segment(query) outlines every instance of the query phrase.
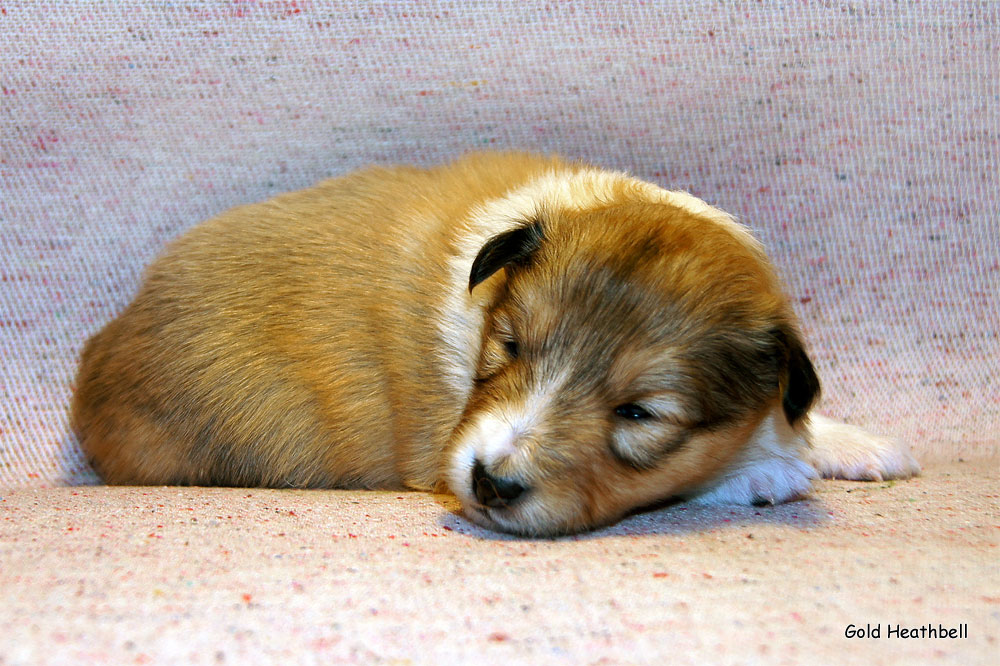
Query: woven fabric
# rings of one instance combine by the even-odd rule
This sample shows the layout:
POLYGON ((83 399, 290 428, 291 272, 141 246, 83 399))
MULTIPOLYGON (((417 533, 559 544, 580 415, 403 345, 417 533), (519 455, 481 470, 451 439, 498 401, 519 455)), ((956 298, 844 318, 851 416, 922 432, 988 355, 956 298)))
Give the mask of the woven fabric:
POLYGON ((998 340, 1000 269, 998 142, 1000 95, 1000 8, 980 2, 816 3, 543 3, 246 1, 165 3, 147 0, 126 3, 28 0, 0 3, 0 384, 0 486, 94 482, 66 423, 77 356, 85 339, 125 305, 137 287, 143 267, 182 230, 235 204, 254 201, 374 162, 437 163, 474 148, 549 150, 633 173, 669 188, 686 189, 739 216, 765 241, 792 294, 825 386, 824 411, 908 441, 923 460, 993 455, 1000 449, 1000 344, 998 340))

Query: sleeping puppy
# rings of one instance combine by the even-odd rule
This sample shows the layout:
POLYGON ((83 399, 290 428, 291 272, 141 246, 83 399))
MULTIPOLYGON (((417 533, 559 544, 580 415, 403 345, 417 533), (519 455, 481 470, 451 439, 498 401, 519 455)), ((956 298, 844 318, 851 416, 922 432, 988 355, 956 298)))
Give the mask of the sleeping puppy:
POLYGON ((488 528, 525 535, 556 535, 603 526, 642 506, 676 496, 704 503, 774 504, 805 495, 818 473, 853 479, 906 478, 920 470, 905 448, 852 427, 809 414, 820 386, 777 278, 759 243, 728 215, 693 197, 612 172, 551 158, 519 154, 476 154, 437 169, 372 168, 222 214, 182 235, 149 269, 136 300, 85 345, 72 407, 73 425, 94 466, 108 483, 451 490, 469 519, 488 528))

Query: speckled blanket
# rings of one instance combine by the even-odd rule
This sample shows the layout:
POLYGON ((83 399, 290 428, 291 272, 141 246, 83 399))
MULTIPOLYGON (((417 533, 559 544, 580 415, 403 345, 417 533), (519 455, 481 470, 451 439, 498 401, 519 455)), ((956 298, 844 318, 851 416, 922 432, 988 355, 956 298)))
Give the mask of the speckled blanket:
POLYGON ((550 150, 633 173, 667 187, 689 190, 737 215, 761 236, 786 279, 826 386, 825 411, 908 441, 925 461, 995 454, 1000 430, 1000 299, 1000 144, 1000 8, 981 2, 818 3, 392 2, 228 1, 94 3, 59 0, 5 0, 0 9, 0 486, 42 486, 95 481, 66 425, 76 357, 85 339, 129 300, 145 265, 180 231, 228 207, 259 199, 370 163, 436 163, 475 148, 550 150))
POLYGON ((191 488, 19 488, 0 493, 0 665, 213 664, 332 664, 635 665, 821 664, 995 666, 1000 630, 1000 580, 996 564, 999 470, 966 462, 930 466, 922 477, 899 483, 822 482, 810 500, 771 507, 673 507, 632 517, 612 527, 569 538, 525 540, 480 529, 455 515, 454 498, 418 493, 191 488))

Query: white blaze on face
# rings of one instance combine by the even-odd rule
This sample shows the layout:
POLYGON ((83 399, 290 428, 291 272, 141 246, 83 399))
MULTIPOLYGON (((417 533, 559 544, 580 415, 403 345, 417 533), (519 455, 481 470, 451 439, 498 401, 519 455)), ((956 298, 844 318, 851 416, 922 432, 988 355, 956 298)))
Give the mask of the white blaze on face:
POLYGON ((478 460, 489 469, 495 469, 495 465, 501 461, 515 458, 518 451, 517 445, 518 439, 526 433, 531 425, 527 414, 519 410, 512 412, 509 408, 496 409, 478 414, 463 431, 462 438, 453 455, 450 473, 450 488, 463 503, 475 502, 472 491, 472 472, 478 460))
POLYGON ((472 436, 476 443, 476 457, 486 465, 490 465, 497 461, 515 454, 516 450, 514 445, 517 438, 523 434, 524 429, 528 424, 526 419, 515 420, 513 423, 504 418, 500 418, 492 414, 484 414, 477 420, 472 436))
POLYGON ((522 481, 530 481, 532 448, 525 445, 525 440, 533 434, 542 423, 547 409, 565 380, 564 375, 545 382, 519 403, 500 403, 474 416, 464 429, 459 443, 454 452, 450 472, 451 490, 464 502, 473 500, 471 493, 471 475, 477 460, 490 470, 504 462, 508 474, 522 481))

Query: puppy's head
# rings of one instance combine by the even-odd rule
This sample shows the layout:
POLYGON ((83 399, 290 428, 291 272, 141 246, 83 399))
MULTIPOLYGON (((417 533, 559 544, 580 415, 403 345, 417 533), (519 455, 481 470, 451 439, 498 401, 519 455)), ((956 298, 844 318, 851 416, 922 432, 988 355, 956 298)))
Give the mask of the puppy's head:
POLYGON ((470 272, 469 290, 488 290, 486 319, 475 384, 449 450, 448 483, 471 519, 493 529, 529 535, 567 534, 609 523, 637 508, 681 494, 711 480, 738 454, 762 419, 779 405, 790 424, 798 421, 820 390, 774 273, 758 244, 738 225, 665 204, 626 202, 588 210, 545 210, 483 244, 470 272))

